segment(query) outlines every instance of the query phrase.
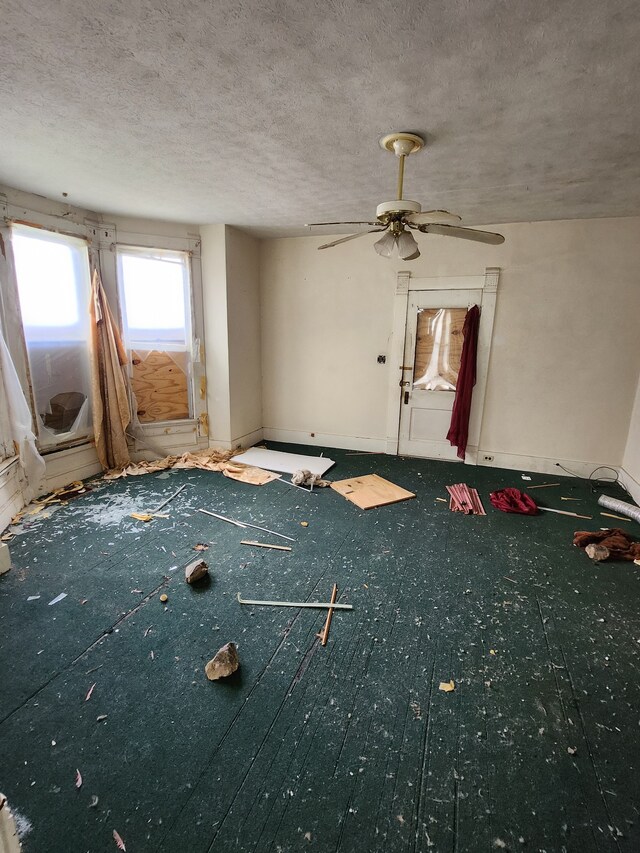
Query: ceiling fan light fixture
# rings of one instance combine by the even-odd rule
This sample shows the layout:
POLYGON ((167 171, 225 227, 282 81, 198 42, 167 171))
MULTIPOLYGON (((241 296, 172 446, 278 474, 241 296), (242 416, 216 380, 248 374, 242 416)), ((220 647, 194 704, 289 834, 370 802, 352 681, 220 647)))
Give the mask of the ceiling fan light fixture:
POLYGON ((461 220, 460 216, 441 209, 423 211, 420 203, 403 197, 405 159, 409 156, 421 150, 425 144, 424 138, 416 134, 404 132, 393 132, 380 139, 380 146, 398 158, 398 176, 396 196, 393 200, 380 203, 376 210, 376 221, 340 222, 321 222, 314 225, 364 225, 375 226, 372 231, 362 232, 337 239, 317 247, 320 251, 371 233, 386 232, 373 246, 381 257, 391 258, 395 249, 402 260, 413 260, 421 256, 418 245, 409 229, 417 230, 425 234, 431 234, 469 240, 495 246, 502 244, 505 238, 501 234, 462 227, 458 224, 461 220))
POLYGON ((380 255, 387 258, 391 257, 394 248, 396 243, 396 239, 395 235, 388 231, 386 231, 382 238, 374 243, 374 250, 380 255))
POLYGON ((420 256, 419 246, 411 233, 407 231, 403 231, 397 238, 398 256, 404 260, 413 260, 420 256))

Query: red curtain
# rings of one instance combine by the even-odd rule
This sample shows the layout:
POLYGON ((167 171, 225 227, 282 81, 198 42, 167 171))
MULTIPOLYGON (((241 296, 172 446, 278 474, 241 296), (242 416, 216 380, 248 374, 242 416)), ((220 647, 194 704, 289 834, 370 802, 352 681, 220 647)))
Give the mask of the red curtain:
POLYGON ((480 315, 480 308, 475 304, 467 312, 463 328, 463 346, 450 427, 446 437, 452 445, 457 445, 457 456, 464 461, 468 436, 469 421, 473 389, 476 379, 477 346, 480 315))

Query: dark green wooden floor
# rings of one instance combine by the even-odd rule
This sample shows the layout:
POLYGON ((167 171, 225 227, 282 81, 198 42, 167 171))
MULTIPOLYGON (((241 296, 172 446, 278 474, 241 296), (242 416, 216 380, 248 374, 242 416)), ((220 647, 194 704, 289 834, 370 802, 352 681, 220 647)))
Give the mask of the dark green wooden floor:
MULTIPOLYGON (((108 483, 43 519, 36 516, 11 545, 15 568, 0 580, 0 788, 33 828, 23 839, 27 853, 114 851, 113 830, 119 831, 130 853, 204 853, 208 851, 367 851, 639 851, 640 847, 640 568, 626 563, 594 565, 571 545, 573 529, 605 526, 586 483, 563 478, 563 487, 531 493, 549 505, 594 514, 593 523, 547 514, 532 518, 500 514, 489 505, 489 490, 524 483, 517 472, 380 456, 356 456, 332 450, 334 480, 374 471, 418 493, 416 500, 363 513, 329 489, 310 496, 276 482, 258 489, 203 471, 180 471, 108 483), (323 612, 239 606, 235 594, 268 599, 327 600, 334 580, 353 612, 336 613, 326 649, 314 639, 324 620, 323 612), (292 553, 259 551, 239 544, 246 532, 194 511, 201 506, 295 536, 292 553), (479 488, 488 516, 468 517, 448 511, 444 485, 463 481, 479 488), (230 639, 238 643, 242 668, 224 683, 208 683, 202 667, 230 639), (207 542, 212 583, 201 591, 185 585, 182 571, 197 542, 207 542), (128 511, 151 509, 183 483, 189 486, 169 507, 170 518, 145 525, 128 518, 128 511), (451 694, 439 691, 438 684, 453 678, 457 687, 451 694), (46 603, 62 591, 68 597, 52 607, 46 603), (75 790, 76 768, 83 774, 83 787, 75 790), (559 501, 560 494, 581 498, 581 503, 559 501), (162 590, 170 596, 166 609, 158 600, 162 590)), ((253 530, 248 538, 279 541, 253 530)), ((635 522, 623 527, 640 535, 635 522)))

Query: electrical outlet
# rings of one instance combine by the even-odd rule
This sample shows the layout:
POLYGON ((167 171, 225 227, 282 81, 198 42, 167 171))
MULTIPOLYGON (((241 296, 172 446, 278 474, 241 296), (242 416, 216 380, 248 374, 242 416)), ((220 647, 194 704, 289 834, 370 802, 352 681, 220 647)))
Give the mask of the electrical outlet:
POLYGON ((494 460, 494 456, 492 455, 485 454, 484 456, 483 454, 483 461, 492 461, 494 460))

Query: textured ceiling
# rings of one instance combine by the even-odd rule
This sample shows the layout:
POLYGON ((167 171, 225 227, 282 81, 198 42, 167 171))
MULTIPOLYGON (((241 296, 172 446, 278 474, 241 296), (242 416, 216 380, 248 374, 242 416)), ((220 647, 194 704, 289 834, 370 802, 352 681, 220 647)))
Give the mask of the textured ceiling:
POLYGON ((226 222, 260 234, 304 234, 303 223, 326 219, 371 218, 378 202, 395 197, 395 159, 378 147, 378 137, 394 129, 425 133, 429 147, 407 162, 406 195, 429 207, 444 207, 461 214, 466 224, 640 214, 640 4, 635 0, 339 0, 66 0, 0 0, 0 182, 58 199, 67 191, 69 202, 103 212, 202 223, 226 222))

